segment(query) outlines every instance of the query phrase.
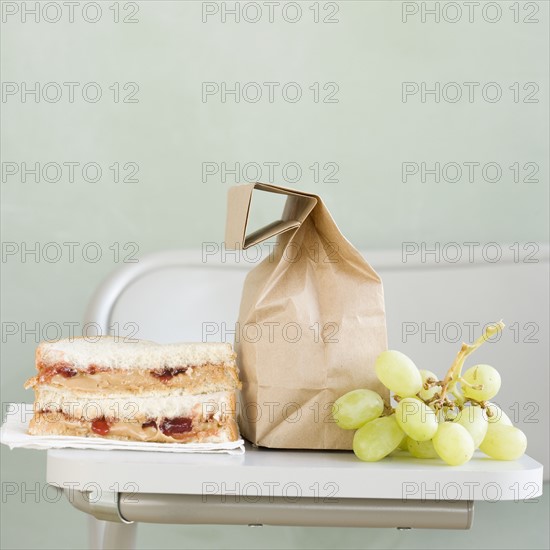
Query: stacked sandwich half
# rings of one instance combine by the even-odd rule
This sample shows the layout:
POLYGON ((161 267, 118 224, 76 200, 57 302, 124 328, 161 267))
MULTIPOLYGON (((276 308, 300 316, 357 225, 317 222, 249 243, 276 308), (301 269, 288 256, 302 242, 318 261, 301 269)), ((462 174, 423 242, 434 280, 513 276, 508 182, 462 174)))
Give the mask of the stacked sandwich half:
POLYGON ((109 337, 103 337, 95 341, 80 338, 40 343, 36 353, 36 367, 38 374, 26 382, 25 388, 34 387, 35 395, 34 413, 28 432, 34 435, 98 436, 124 440, 192 443, 220 443, 237 440, 239 436, 235 416, 235 393, 240 386, 234 352, 229 344, 213 343, 172 344, 162 345, 147 341, 126 342, 109 337))

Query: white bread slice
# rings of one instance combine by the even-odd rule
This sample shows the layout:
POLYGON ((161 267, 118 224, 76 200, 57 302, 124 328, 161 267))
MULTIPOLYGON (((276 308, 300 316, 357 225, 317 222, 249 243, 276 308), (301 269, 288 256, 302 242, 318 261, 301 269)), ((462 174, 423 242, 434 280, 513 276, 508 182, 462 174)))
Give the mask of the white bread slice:
POLYGON ((113 418, 128 422, 144 421, 149 418, 158 418, 191 417, 212 415, 217 421, 226 416, 235 417, 235 391, 198 394, 191 394, 179 389, 168 392, 152 392, 143 395, 111 394, 89 394, 85 396, 75 394, 70 391, 48 386, 41 386, 35 390, 35 411, 59 411, 73 418, 91 420, 102 417, 113 418))
POLYGON ((204 365, 208 363, 229 366, 235 366, 235 355, 230 344, 226 343, 188 343, 158 344, 154 342, 143 340, 125 341, 124 339, 105 336, 97 339, 85 338, 64 339, 53 342, 41 342, 36 351, 36 365, 37 369, 64 363, 77 370, 85 370, 91 365, 105 368, 129 370, 140 369, 157 369, 204 365))

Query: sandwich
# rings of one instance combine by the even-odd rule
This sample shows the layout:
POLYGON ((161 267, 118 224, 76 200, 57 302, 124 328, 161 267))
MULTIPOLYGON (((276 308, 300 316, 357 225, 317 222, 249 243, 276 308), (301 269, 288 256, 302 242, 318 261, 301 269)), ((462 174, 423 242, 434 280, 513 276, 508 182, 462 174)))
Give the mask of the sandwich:
POLYGON ((37 375, 26 381, 25 388, 33 388, 35 393, 34 413, 29 425, 30 435, 60 435, 110 438, 114 439, 171 443, 221 443, 239 440, 239 434, 236 419, 236 391, 240 386, 234 352, 228 343, 183 343, 163 345, 143 340, 128 342, 110 337, 100 337, 94 340, 77 338, 41 343, 36 350, 36 365, 37 375))

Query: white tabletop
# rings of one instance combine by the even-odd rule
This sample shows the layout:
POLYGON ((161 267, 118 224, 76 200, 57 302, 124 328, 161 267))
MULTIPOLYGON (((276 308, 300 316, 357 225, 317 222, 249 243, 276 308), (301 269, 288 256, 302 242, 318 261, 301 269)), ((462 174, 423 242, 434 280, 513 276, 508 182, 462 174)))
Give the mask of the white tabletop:
POLYGON ((251 499, 261 496, 282 496, 290 499, 298 497, 451 500, 522 500, 539 496, 542 492, 543 466, 528 456, 511 462, 493 460, 478 452, 469 463, 456 467, 448 466, 438 459, 423 460, 414 458, 403 452, 397 452, 377 463, 360 462, 351 452, 328 452, 261 449, 247 446, 246 453, 242 455, 175 454, 132 451, 108 451, 61 449, 48 451, 47 480, 53 485, 80 490, 177 494, 238 494, 251 499))

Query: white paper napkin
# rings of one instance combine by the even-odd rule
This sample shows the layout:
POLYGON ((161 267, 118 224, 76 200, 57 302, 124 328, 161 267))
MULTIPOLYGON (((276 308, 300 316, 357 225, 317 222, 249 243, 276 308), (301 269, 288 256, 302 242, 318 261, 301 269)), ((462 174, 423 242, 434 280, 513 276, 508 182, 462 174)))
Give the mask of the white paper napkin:
POLYGON ((31 435, 27 433, 28 425, 33 413, 33 405, 24 403, 9 403, 5 408, 5 421, 0 430, 0 443, 5 444, 11 448, 52 449, 67 448, 105 450, 126 450, 181 453, 212 453, 241 454, 245 453, 244 441, 240 439, 234 442, 218 443, 163 443, 126 441, 89 437, 61 436, 43 436, 31 435))

